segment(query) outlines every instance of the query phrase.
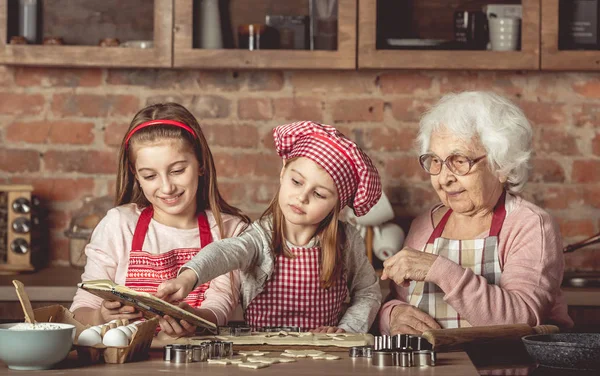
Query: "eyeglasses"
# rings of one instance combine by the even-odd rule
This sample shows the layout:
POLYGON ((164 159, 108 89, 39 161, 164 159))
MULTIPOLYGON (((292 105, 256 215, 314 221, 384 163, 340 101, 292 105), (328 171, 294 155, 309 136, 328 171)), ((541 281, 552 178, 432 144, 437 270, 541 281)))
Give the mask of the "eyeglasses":
POLYGON ((425 171, 431 175, 439 175, 444 164, 453 174, 460 176, 468 174, 474 164, 475 164, 487 156, 487 154, 474 159, 468 157, 460 154, 451 154, 444 160, 432 153, 428 154, 424 154, 419 157, 420 164, 425 171))

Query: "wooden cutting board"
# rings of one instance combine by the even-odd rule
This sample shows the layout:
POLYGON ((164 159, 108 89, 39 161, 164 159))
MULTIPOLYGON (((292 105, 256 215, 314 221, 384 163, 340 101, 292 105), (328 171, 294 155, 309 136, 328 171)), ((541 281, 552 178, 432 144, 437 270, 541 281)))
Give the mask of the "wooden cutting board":
POLYGON ((439 352, 461 350, 467 345, 471 345, 507 341, 519 341, 524 336, 534 334, 540 334, 559 333, 559 327, 552 325, 543 325, 532 327, 526 324, 516 324, 514 325, 506 325, 486 326, 451 329, 442 329, 430 330, 423 333, 423 337, 432 344, 434 350, 439 352))

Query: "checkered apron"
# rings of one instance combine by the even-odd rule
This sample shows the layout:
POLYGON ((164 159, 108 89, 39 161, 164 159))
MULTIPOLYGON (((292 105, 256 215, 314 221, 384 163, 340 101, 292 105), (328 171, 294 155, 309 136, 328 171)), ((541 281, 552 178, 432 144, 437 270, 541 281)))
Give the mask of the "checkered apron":
POLYGON ((345 274, 328 289, 323 289, 320 285, 321 248, 319 246, 310 248, 292 248, 291 251, 295 257, 289 258, 282 255, 277 257, 273 274, 264 287, 263 291, 251 301, 245 312, 245 321, 252 327, 272 327, 289 326, 300 327, 303 332, 321 326, 337 326, 342 307, 348 293, 345 274))
MULTIPOLYGON (((143 210, 137 222, 129 258, 129 264, 125 282, 126 286, 135 290, 155 294, 160 283, 166 280, 175 278, 180 268, 195 255, 199 252, 201 248, 212 242, 212 237, 205 212, 201 212, 198 218, 198 224, 200 235, 200 248, 184 248, 171 250, 165 253, 156 255, 142 250, 144 241, 153 213, 153 208, 149 207, 143 210)), ((197 287, 183 300, 194 308, 200 307, 204 299, 204 295, 209 286, 210 281, 197 287)))
MULTIPOLYGON (((503 193, 494 210, 489 236, 483 239, 457 240, 442 238, 441 236, 452 210, 448 210, 433 232, 423 250, 423 251, 445 257, 465 268, 471 269, 477 275, 483 276, 489 284, 499 284, 502 270, 500 264, 498 253, 498 236, 506 215, 505 205, 505 193, 503 193)), ((448 304, 443 299, 445 294, 438 286, 433 283, 421 281, 412 281, 409 288, 410 304, 417 307, 431 316, 439 323, 442 328, 450 328, 471 327, 470 323, 463 318, 448 304)))

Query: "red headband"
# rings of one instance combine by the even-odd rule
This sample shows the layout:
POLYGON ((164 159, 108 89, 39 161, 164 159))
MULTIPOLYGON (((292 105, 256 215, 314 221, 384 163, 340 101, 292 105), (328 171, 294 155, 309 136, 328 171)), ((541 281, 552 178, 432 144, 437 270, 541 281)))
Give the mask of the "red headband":
POLYGON ((127 147, 130 139, 134 133, 141 129, 149 126, 158 125, 172 125, 186 130, 196 138, 196 135, 192 128, 185 124, 181 122, 173 120, 167 120, 160 119, 156 120, 152 120, 144 122, 138 125, 130 131, 125 140, 125 147, 127 147))

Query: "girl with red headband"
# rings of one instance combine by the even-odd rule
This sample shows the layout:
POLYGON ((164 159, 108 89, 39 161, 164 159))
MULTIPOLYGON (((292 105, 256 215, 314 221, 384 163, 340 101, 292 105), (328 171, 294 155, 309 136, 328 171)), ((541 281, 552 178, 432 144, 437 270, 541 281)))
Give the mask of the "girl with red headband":
MULTIPOLYGON (((121 145, 116 185, 116 208, 111 209, 94 230, 90 242, 86 247, 87 262, 82 280, 108 279, 139 291, 154 293, 161 282, 176 277, 179 268, 203 248, 214 241, 239 234, 250 222, 247 216, 225 202, 218 191, 215 165, 209 147, 197 121, 187 109, 175 103, 149 105, 135 115, 121 145)), ((239 271, 212 277, 212 281, 196 286, 180 305, 217 325, 225 325, 239 300, 239 271)), ((85 324, 97 325, 119 318, 133 319, 141 317, 141 313, 116 301, 105 301, 81 289, 76 292, 71 310, 79 321, 85 324)), ((162 318, 160 328, 168 335, 192 334, 196 328, 186 323, 182 324, 162 318)))
POLYGON ((167 300, 184 299, 195 286, 230 270, 241 269, 242 285, 242 302, 246 323, 255 328, 291 326, 315 332, 366 332, 374 320, 381 303, 381 293, 377 277, 366 256, 363 240, 354 228, 339 221, 340 210, 349 205, 357 216, 365 215, 381 196, 380 178, 370 159, 351 141, 331 126, 306 121, 276 127, 273 133, 278 154, 283 160, 279 191, 262 217, 240 236, 212 243, 185 265, 178 277, 159 286, 157 295, 167 300), (350 306, 343 312, 343 302, 350 297, 350 306))

